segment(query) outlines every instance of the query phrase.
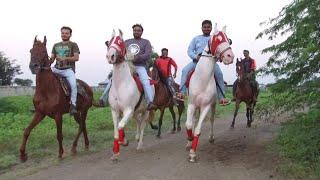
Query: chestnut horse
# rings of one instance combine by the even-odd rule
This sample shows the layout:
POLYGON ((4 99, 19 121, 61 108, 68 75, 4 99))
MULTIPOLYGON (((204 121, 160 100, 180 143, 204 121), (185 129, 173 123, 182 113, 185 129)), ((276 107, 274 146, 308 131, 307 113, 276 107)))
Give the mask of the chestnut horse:
MULTIPOLYGON (((151 74, 151 78, 158 82, 154 85, 155 87, 155 94, 157 94, 154 99, 154 103, 160 111, 160 115, 158 123, 158 127, 154 126, 151 122, 150 124, 153 130, 158 128, 158 132, 157 137, 160 138, 161 134, 161 130, 163 115, 165 111, 165 108, 169 108, 171 115, 173 119, 173 128, 170 133, 175 133, 176 129, 178 132, 181 131, 180 121, 181 117, 182 114, 185 109, 184 102, 182 101, 177 101, 178 105, 174 105, 173 98, 168 88, 164 82, 163 83, 160 77, 160 73, 155 64, 150 72, 151 74), (176 106, 178 110, 179 118, 178 116, 177 127, 176 126, 176 116, 174 110, 174 106, 176 106)), ((176 85, 175 89, 179 90, 179 84, 174 84, 176 85)))
MULTIPOLYGON (((62 132, 62 115, 69 112, 70 104, 70 97, 67 97, 64 92, 57 77, 51 70, 51 62, 49 59, 46 47, 46 37, 44 37, 44 42, 38 41, 35 37, 33 47, 30 51, 31 55, 31 60, 29 66, 32 73, 36 75, 36 86, 35 93, 33 99, 33 103, 35 108, 35 112, 32 120, 28 127, 24 130, 23 141, 20 148, 20 158, 23 162, 27 160, 27 153, 25 152, 26 146, 27 141, 31 131, 36 126, 43 120, 46 115, 54 119, 56 124, 57 130, 57 139, 59 143, 59 153, 58 157, 62 159, 63 152, 64 152, 62 144, 63 137, 62 132)), ((88 149, 89 143, 86 127, 86 122, 85 122, 88 110, 92 106, 93 94, 92 89, 84 82, 78 79, 77 82, 84 90, 87 96, 83 96, 78 94, 77 99, 77 109, 78 113, 74 115, 75 120, 79 125, 79 129, 75 139, 71 150, 73 154, 75 154, 78 140, 82 132, 83 132, 85 144, 85 148, 88 149)))
POLYGON ((239 108, 241 102, 245 102, 246 104, 247 127, 251 127, 251 123, 253 122, 253 118, 254 108, 256 104, 258 93, 259 92, 255 93, 254 92, 250 84, 250 80, 245 75, 244 68, 244 64, 241 60, 240 62, 237 58, 236 66, 236 70, 238 75, 238 81, 235 94, 236 102, 235 106, 235 110, 233 120, 230 128, 234 128, 235 121, 239 108))

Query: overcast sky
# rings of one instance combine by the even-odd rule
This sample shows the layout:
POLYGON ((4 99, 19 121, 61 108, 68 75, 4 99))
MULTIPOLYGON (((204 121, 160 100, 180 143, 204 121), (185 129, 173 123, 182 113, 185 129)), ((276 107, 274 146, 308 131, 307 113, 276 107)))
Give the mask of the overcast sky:
MULTIPOLYGON (((46 34, 48 40, 47 48, 50 55, 54 43, 61 41, 60 30, 61 26, 70 26, 73 30, 72 41, 78 43, 81 52, 80 59, 76 64, 76 77, 83 80, 91 85, 95 85, 105 79, 108 72, 112 69, 112 65, 108 64, 105 57, 106 49, 104 42, 110 39, 113 28, 120 28, 124 33, 124 39, 132 38, 132 31, 131 26, 136 23, 140 23, 144 28, 143 38, 149 39, 156 52, 160 53, 161 48, 165 47, 169 49, 169 55, 178 63, 178 76, 176 80, 180 83, 180 77, 182 68, 191 61, 187 54, 188 45, 194 36, 201 34, 201 22, 205 19, 209 19, 221 29, 223 25, 227 25, 227 36, 233 40, 232 47, 236 57, 243 57, 242 50, 248 49, 252 58, 256 59, 258 68, 266 63, 268 55, 261 55, 261 49, 275 43, 263 39, 255 40, 256 35, 264 29, 259 23, 276 16, 285 5, 289 4, 292 0, 244 0, 240 1, 232 0, 196 0, 190 1, 156 0, 91 0, 87 1, 59 0, 52 1, 40 0, 2 0, 0 14, 1 19, 0 38, 0 51, 4 52, 9 59, 15 59, 22 67, 23 74, 18 77, 35 79, 28 67, 30 56, 29 52, 36 34, 41 41, 46 34)), ((226 66, 221 64, 220 66, 224 74, 224 79, 230 84, 235 80, 236 76, 234 64, 226 66)), ((259 83, 268 83, 273 78, 259 78, 259 83)))

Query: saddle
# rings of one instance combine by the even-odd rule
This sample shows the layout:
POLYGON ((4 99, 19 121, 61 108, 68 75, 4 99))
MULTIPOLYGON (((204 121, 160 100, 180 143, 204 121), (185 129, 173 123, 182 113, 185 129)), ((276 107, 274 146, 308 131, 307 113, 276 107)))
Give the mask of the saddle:
MULTIPOLYGON (((140 93, 144 93, 144 91, 142 83, 140 79, 139 78, 138 74, 137 73, 133 73, 133 75, 132 75, 137 85, 138 89, 140 92, 140 93)), ((157 83, 157 81, 155 80, 149 79, 150 85, 153 85, 157 83)))
MULTIPOLYGON (((71 89, 69 84, 66 78, 62 77, 58 75, 55 76, 57 77, 64 92, 67 97, 69 97, 71 94, 71 89)), ((80 84, 78 79, 76 80, 77 88, 77 94, 78 94, 84 97, 88 97, 84 87, 80 84)))

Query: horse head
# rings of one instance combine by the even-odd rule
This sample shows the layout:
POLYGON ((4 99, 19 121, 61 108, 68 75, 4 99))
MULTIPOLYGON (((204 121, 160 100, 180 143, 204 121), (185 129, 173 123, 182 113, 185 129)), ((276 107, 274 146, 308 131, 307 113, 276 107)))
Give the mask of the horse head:
POLYGON ((234 54, 230 46, 232 43, 231 39, 228 38, 226 34, 226 26, 223 27, 222 31, 218 31, 217 26, 216 24, 214 30, 214 34, 211 38, 208 45, 208 51, 214 56, 219 59, 225 64, 230 64, 232 63, 234 58, 234 54))
POLYGON ((150 76, 152 80, 159 81, 160 79, 159 71, 156 65, 153 65, 149 70, 149 76, 150 76))
POLYGON ((126 53, 126 48, 125 43, 123 40, 123 34, 121 30, 119 30, 119 35, 116 36, 114 29, 113 32, 111 39, 105 43, 107 45, 108 49, 106 57, 107 57, 109 63, 112 64, 116 64, 121 62, 124 60, 126 53))
POLYGON ((32 74, 36 74, 37 73, 43 69, 50 68, 50 63, 46 47, 46 44, 47 40, 45 35, 44 38, 43 42, 37 40, 37 35, 34 40, 32 49, 30 51, 31 55, 31 59, 29 65, 30 71, 31 69, 32 74))
POLYGON ((244 67, 242 61, 238 61, 240 60, 237 58, 236 67, 236 71, 238 76, 238 80, 239 82, 243 81, 244 75, 244 67))

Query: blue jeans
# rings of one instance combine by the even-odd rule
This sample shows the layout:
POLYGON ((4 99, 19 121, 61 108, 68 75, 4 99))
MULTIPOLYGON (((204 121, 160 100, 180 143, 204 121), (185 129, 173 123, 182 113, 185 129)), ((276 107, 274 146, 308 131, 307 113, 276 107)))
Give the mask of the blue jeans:
POLYGON ((151 85, 150 86, 149 76, 148 76, 146 68, 143 66, 135 66, 136 70, 136 71, 138 74, 144 89, 144 90, 148 104, 153 102, 154 96, 154 92, 151 85))
POLYGON ((110 88, 111 88, 112 81, 111 78, 109 80, 108 78, 106 84, 105 89, 102 94, 100 98, 100 100, 102 100, 104 105, 107 106, 109 105, 109 100, 108 102, 110 88))
MULTIPOLYGON (((224 84, 223 75, 221 70, 218 64, 219 63, 215 63, 214 70, 214 74, 216 78, 216 82, 219 86, 220 87, 217 87, 217 91, 219 101, 220 100, 224 98, 223 94, 225 93, 225 88, 224 84)), ((195 69, 197 63, 191 62, 189 64, 184 67, 182 71, 181 82, 181 87, 180 89, 185 95, 187 91, 187 87, 185 85, 185 84, 187 80, 188 73, 195 69)))
POLYGON ((62 70, 58 69, 57 69, 54 67, 51 68, 53 72, 54 73, 66 78, 70 86, 71 90, 71 103, 75 106, 76 106, 77 94, 77 90, 76 79, 75 74, 71 68, 62 70))

